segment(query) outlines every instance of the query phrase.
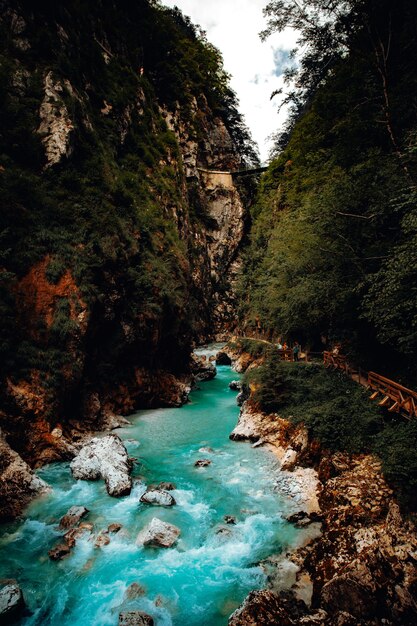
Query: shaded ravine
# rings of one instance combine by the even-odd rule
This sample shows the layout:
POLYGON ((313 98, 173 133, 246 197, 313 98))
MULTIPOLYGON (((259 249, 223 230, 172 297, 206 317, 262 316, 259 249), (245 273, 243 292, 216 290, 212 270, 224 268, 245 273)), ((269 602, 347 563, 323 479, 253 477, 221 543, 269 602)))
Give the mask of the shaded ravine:
POLYGON ((230 441, 228 436, 236 423, 239 410, 228 383, 237 376, 229 367, 219 366, 216 379, 201 384, 190 396, 190 403, 180 408, 142 411, 131 417, 132 426, 116 431, 124 439, 130 455, 136 458, 133 471, 135 485, 130 496, 117 499, 108 496, 103 482, 74 481, 67 463, 53 464, 38 472, 53 488, 52 493, 37 500, 27 509, 25 520, 0 527, 0 578, 16 577, 22 588, 30 613, 17 623, 27 626, 46 626, 117 625, 119 611, 140 609, 153 616, 157 626, 176 624, 219 626, 226 624, 229 616, 251 589, 264 587, 266 576, 258 563, 262 558, 286 550, 300 541, 302 532, 282 519, 291 503, 274 491, 272 477, 278 461, 268 450, 230 441), (60 562, 51 562, 47 552, 57 543, 62 534, 56 527, 60 517, 74 504, 85 505, 90 511, 87 520, 93 522, 95 535, 114 521, 124 525, 107 546, 96 548, 91 535, 79 540, 71 555, 60 562), (135 545, 136 535, 154 515, 181 528, 181 536, 177 545, 170 549, 141 548, 135 545), (178 503, 170 509, 138 503, 148 484, 171 480, 177 487, 172 493, 178 503), (132 582, 138 582, 146 591, 145 595, 126 602, 125 591, 132 582), (205 468, 195 468, 195 460, 210 459, 212 464, 205 468), (224 515, 236 517, 236 525, 225 525, 224 515))

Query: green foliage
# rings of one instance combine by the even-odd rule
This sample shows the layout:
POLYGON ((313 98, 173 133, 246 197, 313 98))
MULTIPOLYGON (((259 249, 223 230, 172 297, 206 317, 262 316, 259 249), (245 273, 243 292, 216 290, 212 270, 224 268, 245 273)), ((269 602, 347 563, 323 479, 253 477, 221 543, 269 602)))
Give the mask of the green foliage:
POLYGON ((265 413, 274 413, 295 423, 304 423, 311 436, 319 441, 323 447, 332 451, 345 451, 351 453, 365 453, 372 452, 381 458, 384 473, 388 481, 396 489, 396 495, 404 505, 412 510, 417 509, 417 461, 415 452, 417 445, 417 422, 413 420, 403 422, 399 416, 385 415, 379 407, 369 401, 369 392, 343 374, 330 371, 317 364, 299 364, 282 362, 271 353, 261 367, 246 373, 246 382, 255 385, 254 399, 265 413))
POLYGON ((313 437, 319 439, 323 446, 331 450, 346 450, 350 452, 363 452, 370 449, 373 436, 382 428, 382 420, 380 412, 369 400, 367 392, 344 375, 326 371, 321 365, 288 363, 281 361, 272 353, 262 366, 249 373, 249 382, 258 383, 254 398, 265 412, 278 412, 280 416, 289 418, 297 423, 304 422, 313 437))
POLYGON ((57 257, 53 257, 50 261, 45 271, 46 279, 52 284, 57 284, 67 269, 66 264, 63 260, 57 257))
POLYGON ((375 450, 382 460, 383 470, 388 480, 396 489, 398 495, 403 503, 413 511, 417 510, 417 458, 416 454, 417 444, 417 422, 414 420, 404 423, 400 423, 388 425, 376 438, 375 443, 375 450))
POLYGON ((238 337, 233 340, 228 342, 228 345, 231 350, 237 349, 240 352, 244 352, 250 354, 253 358, 257 359, 268 355, 276 351, 275 347, 269 343, 264 341, 248 338, 242 337, 238 337))
POLYGON ((417 186, 416 119, 410 113, 417 91, 417 74, 405 45, 417 51, 410 20, 415 23, 417 6, 409 0, 400 1, 394 20, 391 1, 384 0, 375 12, 375 1, 345 2, 341 8, 334 3, 304 1, 305 13, 286 10, 293 2, 285 0, 267 5, 273 31, 292 19, 304 20, 323 11, 326 19, 304 24, 303 38, 311 30, 315 31, 310 50, 325 73, 325 80, 304 83, 307 64, 301 67, 300 88, 309 91, 308 104, 299 111, 288 144, 273 161, 261 182, 253 213, 253 224, 240 281, 240 318, 243 326, 296 339, 317 349, 322 348, 319 336, 326 336, 330 343, 343 340, 353 359, 366 367, 404 380, 409 385, 416 385, 417 323, 415 190, 417 186), (320 43, 325 36, 326 24, 335 10, 339 16, 329 27, 335 59, 328 66, 324 63, 327 53, 320 43), (389 40, 390 50, 385 67, 380 66, 375 49, 385 49, 389 40), (339 21, 345 13, 350 16, 337 31, 339 21))
POLYGON ((44 0, 34 8, 28 0, 22 0, 18 8, 25 22, 24 36, 30 44, 25 51, 15 45, 11 12, 0 23, 0 193, 2 208, 0 215, 0 312, 2 316, 0 375, 28 376, 33 369, 40 371, 45 384, 52 390, 66 385, 64 371, 83 366, 83 358, 78 359, 77 349, 88 353, 84 375, 105 384, 133 364, 156 358, 160 367, 172 360, 172 369, 183 367, 198 320, 191 278, 190 259, 195 243, 187 238, 185 225, 190 217, 196 229, 208 223, 207 211, 184 197, 185 180, 177 137, 166 125, 164 109, 177 113, 193 138, 204 138, 206 117, 219 116, 228 127, 237 149, 242 149, 242 161, 253 157, 253 147, 229 86, 229 77, 224 71, 220 52, 207 41, 206 36, 176 9, 168 9, 153 1, 98 0, 90 6, 77 0, 67 2, 44 0), (51 328, 22 328, 16 284, 38 263, 49 257, 45 279, 57 288, 51 328), (50 74, 57 89, 59 106, 66 108, 73 127, 70 134, 70 154, 53 167, 46 167, 44 136, 38 132, 45 77, 50 74), (59 283, 64 274, 74 281, 91 325, 83 339, 71 310, 75 304, 59 294, 59 283), (157 345, 165 345, 163 354, 153 355, 157 345))
POLYGON ((54 313, 53 322, 49 330, 51 343, 60 346, 70 337, 72 337, 78 328, 78 324, 73 320, 71 318, 70 304, 68 298, 60 298, 56 304, 54 313))

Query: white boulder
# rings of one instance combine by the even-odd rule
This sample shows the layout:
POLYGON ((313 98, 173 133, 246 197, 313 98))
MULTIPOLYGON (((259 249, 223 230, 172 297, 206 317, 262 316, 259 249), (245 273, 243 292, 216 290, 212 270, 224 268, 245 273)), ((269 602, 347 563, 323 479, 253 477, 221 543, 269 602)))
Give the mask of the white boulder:
POLYGON ((132 483, 130 476, 130 466, 127 451, 121 439, 116 434, 110 434, 100 438, 93 438, 84 446, 73 460, 70 465, 73 476, 77 479, 88 480, 96 480, 102 478, 105 480, 108 493, 112 496, 120 496, 130 494, 132 483))
POLYGON ((172 546, 177 540, 180 534, 180 529, 157 518, 153 518, 149 524, 138 534, 136 541, 137 545, 161 547, 167 548, 172 546))
POLYGON ((9 623, 9 620, 14 620, 25 605, 22 592, 16 580, 14 579, 2 579, 0 582, 0 623, 9 623))
POLYGON ((149 489, 141 496, 140 501, 144 503, 155 505, 164 506, 171 506, 176 504, 174 497, 167 491, 160 489, 149 489))

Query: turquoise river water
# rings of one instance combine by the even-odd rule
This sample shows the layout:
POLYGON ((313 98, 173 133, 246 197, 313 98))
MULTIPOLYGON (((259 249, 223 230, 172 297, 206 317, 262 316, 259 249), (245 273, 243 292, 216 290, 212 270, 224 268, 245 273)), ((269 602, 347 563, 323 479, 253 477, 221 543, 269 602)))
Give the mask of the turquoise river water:
POLYGON ((227 384, 238 376, 229 367, 221 366, 215 379, 201 384, 190 396, 190 402, 181 408, 140 411, 131 418, 132 425, 116 431, 124 440, 130 455, 137 458, 134 468, 135 485, 130 495, 119 499, 108 497, 103 482, 74 481, 67 463, 51 464, 38 472, 52 487, 53 491, 31 503, 23 520, 0 527, 0 578, 14 577, 20 582, 29 611, 18 623, 27 626, 117 626, 119 611, 140 609, 152 615, 157 626, 225 626, 229 616, 250 591, 265 585, 265 575, 258 561, 274 553, 279 553, 296 543, 301 532, 282 519, 289 502, 273 490, 273 474, 276 469, 276 459, 270 451, 243 443, 231 442, 228 437, 236 423, 239 411, 235 394, 227 384), (62 534, 56 524, 72 505, 84 505, 91 511, 85 520, 93 522, 96 533, 113 522, 123 523, 123 529, 112 537, 109 545, 97 549, 89 536, 78 541, 70 556, 55 563, 48 558, 48 551, 58 543, 62 534), (175 547, 168 549, 143 548, 135 545, 136 536, 153 516, 179 526, 182 535, 175 547), (170 509, 138 502, 147 484, 170 480, 177 485, 172 493, 178 503, 170 509), (125 599, 126 588, 135 581, 146 589, 147 594, 130 602, 125 599), (208 458, 213 462, 207 468, 194 468, 194 462, 202 458, 208 458), (236 525, 224 525, 223 515, 236 516, 236 525), (211 447, 211 452, 199 450, 211 447), (223 526, 227 531, 217 532, 223 526))

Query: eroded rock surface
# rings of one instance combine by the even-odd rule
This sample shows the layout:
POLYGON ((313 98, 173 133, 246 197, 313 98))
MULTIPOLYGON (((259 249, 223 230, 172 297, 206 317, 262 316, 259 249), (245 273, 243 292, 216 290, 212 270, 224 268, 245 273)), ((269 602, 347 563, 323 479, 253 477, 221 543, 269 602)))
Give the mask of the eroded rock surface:
POLYGON ((149 524, 138 534, 136 542, 137 545, 160 547, 168 548, 175 544, 180 534, 180 529, 157 518, 153 518, 149 524))
POLYGON ((208 459, 200 459, 202 460, 197 460, 194 464, 194 466, 198 468, 205 467, 209 466, 212 462, 208 459))
POLYGON ((139 611, 127 611, 119 614, 119 626, 153 626, 154 622, 153 618, 149 615, 143 612, 139 611))
POLYGON ((67 529, 79 523, 80 521, 89 511, 86 507, 82 506, 72 506, 65 515, 61 518, 59 527, 62 529, 67 529))
POLYGON ((68 80, 63 81, 55 80, 51 71, 45 75, 44 82, 44 99, 40 108, 39 115, 41 120, 38 131, 43 137, 41 142, 44 144, 47 160, 47 167, 59 163, 62 157, 70 155, 72 151, 71 140, 71 136, 74 126, 69 114, 64 98, 65 92, 73 97, 74 91, 68 80))
MULTIPOLYGON (((57 545, 53 548, 54 549, 49 550, 48 554, 50 559, 55 561, 60 560, 64 558, 70 554, 71 550, 71 546, 67 543, 61 543, 57 545)), ((75 541, 74 544, 72 545, 75 545, 75 541)))
POLYGON ((194 382, 198 383, 199 382, 207 381, 212 379, 216 376, 217 372, 216 368, 213 362, 209 361, 205 355, 199 356, 193 353, 191 363, 191 369, 193 376, 194 382))
POLYGON ((167 491, 160 489, 149 489, 141 496, 140 501, 148 504, 160 506, 172 506, 176 504, 174 497, 167 491))
POLYGON ((24 609, 25 604, 22 591, 19 585, 15 579, 0 579, 0 624, 8 624, 18 617, 20 612, 24 609))
POLYGON ((105 481, 108 493, 112 496, 122 496, 130 493, 132 482, 130 476, 130 466, 127 451, 120 438, 116 434, 111 434, 101 438, 95 437, 81 449, 70 465, 73 476, 77 479, 88 480, 96 480, 102 477, 105 481))
POLYGON ((1 436, 0 431, 0 521, 11 519, 20 514, 32 498, 46 492, 50 489, 48 485, 34 473, 27 463, 15 452, 1 436))

